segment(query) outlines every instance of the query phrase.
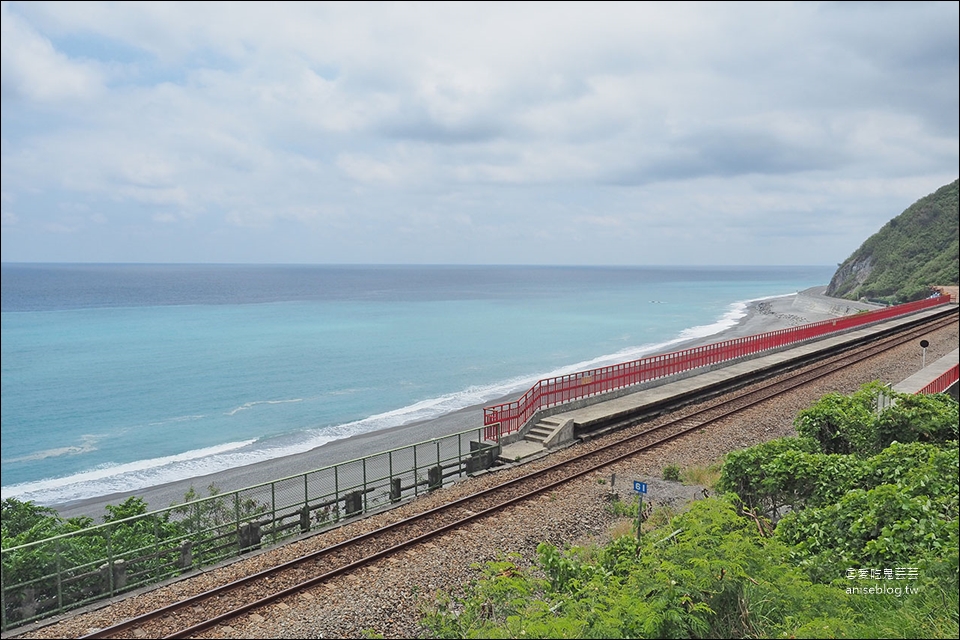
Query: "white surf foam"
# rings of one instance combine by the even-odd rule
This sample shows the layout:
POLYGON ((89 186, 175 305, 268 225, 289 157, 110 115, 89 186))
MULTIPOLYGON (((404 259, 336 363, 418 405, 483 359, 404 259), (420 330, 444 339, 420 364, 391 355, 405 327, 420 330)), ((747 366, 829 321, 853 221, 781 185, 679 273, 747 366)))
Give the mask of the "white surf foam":
POLYGON ((116 465, 103 465, 87 471, 63 477, 23 483, 0 487, 0 499, 15 497, 21 500, 31 500, 43 504, 50 504, 87 498, 114 492, 135 490, 189 476, 170 477, 170 471, 197 468, 205 461, 227 452, 253 444, 257 440, 247 440, 193 450, 180 454, 116 465))

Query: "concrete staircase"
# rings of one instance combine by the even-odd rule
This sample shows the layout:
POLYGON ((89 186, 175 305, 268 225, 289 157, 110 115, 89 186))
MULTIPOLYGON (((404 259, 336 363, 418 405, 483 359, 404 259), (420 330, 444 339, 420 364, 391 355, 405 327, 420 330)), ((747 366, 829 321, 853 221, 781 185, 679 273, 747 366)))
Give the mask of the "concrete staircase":
POLYGON ((508 463, 519 462, 525 459, 544 453, 547 449, 570 442, 573 438, 575 420, 561 416, 544 418, 539 421, 524 434, 522 439, 503 445, 499 458, 501 462, 508 463))
POLYGON ((544 448, 549 448, 563 441, 569 440, 572 436, 572 420, 559 416, 546 417, 537 422, 524 436, 525 440, 541 444, 544 448), (570 432, 567 434, 562 433, 565 429, 570 432))

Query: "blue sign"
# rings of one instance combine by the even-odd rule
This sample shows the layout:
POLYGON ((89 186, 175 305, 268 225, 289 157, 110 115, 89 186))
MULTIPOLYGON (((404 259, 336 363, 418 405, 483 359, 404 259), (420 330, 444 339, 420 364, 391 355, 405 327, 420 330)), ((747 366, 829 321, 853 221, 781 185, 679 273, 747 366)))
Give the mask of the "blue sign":
POLYGON ((633 483, 634 491, 638 493, 643 494, 647 493, 647 484, 639 481, 634 481, 633 483))

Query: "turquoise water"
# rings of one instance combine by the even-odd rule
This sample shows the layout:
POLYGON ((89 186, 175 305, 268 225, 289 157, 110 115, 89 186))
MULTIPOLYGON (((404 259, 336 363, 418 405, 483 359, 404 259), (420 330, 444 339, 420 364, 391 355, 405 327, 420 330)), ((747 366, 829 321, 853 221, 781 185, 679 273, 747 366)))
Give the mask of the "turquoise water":
POLYGON ((637 358, 682 340, 717 333, 740 318, 747 300, 792 293, 830 280, 831 267, 713 268, 406 267, 331 267, 3 265, 2 361, 2 495, 51 504, 145 487, 302 451, 339 438, 432 417, 525 389, 541 377, 637 358))

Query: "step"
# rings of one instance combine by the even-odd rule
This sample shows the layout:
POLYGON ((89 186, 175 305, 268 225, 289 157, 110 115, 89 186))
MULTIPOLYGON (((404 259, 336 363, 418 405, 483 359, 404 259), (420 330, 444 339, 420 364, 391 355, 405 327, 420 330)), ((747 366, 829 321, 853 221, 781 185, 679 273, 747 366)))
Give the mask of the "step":
POLYGON ((549 439, 562 425, 562 421, 557 419, 545 418, 531 428, 524 437, 524 439, 536 442, 542 443, 549 439))
POLYGON ((549 438, 553 434, 553 429, 545 429, 537 425, 530 430, 525 436, 524 439, 542 442, 549 438))

